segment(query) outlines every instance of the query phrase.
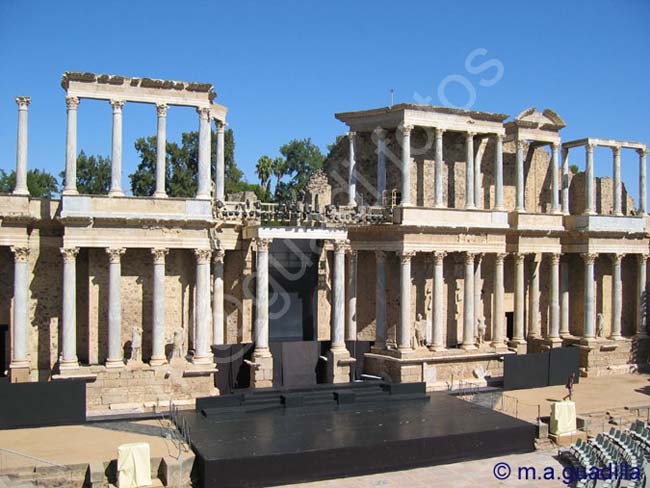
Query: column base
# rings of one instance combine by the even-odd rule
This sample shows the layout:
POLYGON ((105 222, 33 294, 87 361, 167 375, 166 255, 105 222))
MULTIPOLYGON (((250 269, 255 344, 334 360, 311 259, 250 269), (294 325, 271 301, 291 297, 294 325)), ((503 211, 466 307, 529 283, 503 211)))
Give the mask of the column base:
POLYGON ((155 367, 164 365, 168 363, 167 358, 165 357, 152 357, 149 362, 150 366, 155 367))
POLYGON ((214 360, 212 353, 207 353, 209 354, 201 355, 193 355, 191 359, 192 364, 199 365, 204 365, 213 364, 214 360))
POLYGON ((29 191, 26 187, 25 189, 16 189, 11 193, 14 195, 27 196, 29 195, 29 191))
POLYGON ((252 356, 253 364, 251 368, 250 388, 269 388, 273 386, 273 358, 268 348, 263 350, 255 350, 252 356))
POLYGON ((547 337, 544 342, 547 345, 551 348, 557 348, 562 347, 563 343, 563 342, 562 338, 558 337, 547 337))
POLYGON ((11 363, 9 370, 9 377, 11 383, 24 383, 30 381, 30 369, 28 364, 24 364, 22 361, 18 363, 11 363))
POLYGON ((110 190, 108 194, 109 197, 118 197, 125 196, 124 192, 120 189, 121 190, 110 190))
POLYGON ((328 361, 327 370, 327 379, 329 383, 347 383, 351 381, 351 365, 355 360, 351 358, 348 350, 344 347, 337 347, 329 350, 327 354, 328 361))
POLYGON ((447 348, 443 345, 431 345, 430 347, 429 345, 429 350, 435 352, 442 352, 447 350, 447 348))
POLYGON ((598 338, 594 337, 582 337, 579 341, 581 345, 590 346, 594 346, 599 342, 598 338))
POLYGON ((125 366, 123 359, 106 359, 105 366, 105 367, 109 369, 113 369, 124 368, 125 366))
POLYGON ((460 345, 460 349, 461 349, 469 351, 473 350, 477 350, 478 348, 475 344, 471 343, 464 343, 460 345))
POLYGON ((61 372, 79 369, 79 364, 77 358, 73 358, 75 359, 61 359, 58 366, 59 372, 61 372))
POLYGON ((513 350, 518 354, 526 354, 528 349, 528 343, 523 339, 514 339, 508 342, 508 347, 513 350))
POLYGON ((153 196, 155 198, 168 198, 168 195, 165 193, 161 193, 156 192, 153 196))
POLYGON ((61 192, 63 196, 67 196, 72 195, 72 196, 79 195, 79 193, 77 189, 65 189, 61 192))
POLYGON ((195 199, 200 200, 208 200, 210 199, 210 195, 202 194, 197 194, 195 198, 195 199))
POLYGON ((505 341, 502 341, 498 342, 492 342, 491 345, 495 352, 504 352, 508 350, 508 347, 505 341))
POLYGON ((619 334, 620 335, 613 335, 608 338, 611 340, 618 341, 622 341, 626 338, 619 334))

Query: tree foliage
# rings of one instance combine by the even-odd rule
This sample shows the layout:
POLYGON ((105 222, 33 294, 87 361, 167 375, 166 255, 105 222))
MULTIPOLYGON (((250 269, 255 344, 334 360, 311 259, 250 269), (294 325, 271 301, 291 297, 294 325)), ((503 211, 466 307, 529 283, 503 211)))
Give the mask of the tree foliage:
POLYGON ((268 155, 262 155, 258 160, 256 167, 256 173, 260 182, 260 185, 265 192, 269 191, 271 174, 273 174, 273 161, 268 155))
POLYGON ((312 142, 310 138, 304 139, 295 139, 286 144, 281 146, 279 150, 283 157, 274 161, 274 173, 277 179, 277 183, 275 189, 275 197, 278 201, 290 199, 302 191, 311 177, 317 170, 322 169, 325 158, 318 147, 312 142), (283 180, 284 176, 289 176, 288 182, 283 180))
MULTIPOLYGON (((82 149, 77 158, 77 189, 80 194, 107 194, 110 189, 111 181, 111 162, 110 158, 99 155, 95 155, 87 156, 82 149)), ((61 171, 60 176, 61 180, 65 183, 65 171, 61 171)))
MULTIPOLYGON (((59 186, 57 178, 53 175, 43 170, 35 169, 27 171, 27 185, 30 196, 37 198, 51 198, 59 192, 59 186)), ((0 193, 10 193, 14 190, 16 182, 16 174, 14 169, 7 174, 4 170, 0 170, 0 193)))

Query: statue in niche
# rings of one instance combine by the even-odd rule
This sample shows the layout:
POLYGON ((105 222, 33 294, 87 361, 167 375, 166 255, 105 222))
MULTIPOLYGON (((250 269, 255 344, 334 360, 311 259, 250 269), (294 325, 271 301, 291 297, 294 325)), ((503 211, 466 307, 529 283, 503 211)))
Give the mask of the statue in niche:
POLYGON ((132 330, 131 351, 131 355, 130 360, 136 362, 141 362, 142 360, 141 354, 142 344, 142 328, 138 326, 134 326, 132 330))
POLYGON ((484 317, 480 317, 478 318, 477 319, 477 342, 480 346, 484 343, 486 331, 486 326, 485 319, 484 317))
POLYGON ((414 331, 414 335, 412 340, 412 344, 414 348, 422 347, 426 347, 426 321, 423 317, 422 314, 418 313, 416 319, 414 331))
POLYGON ((604 317, 602 313, 598 313, 597 316, 597 337, 604 337, 605 322, 604 317))
POLYGON ((183 331, 184 330, 180 329, 175 330, 173 335, 172 350, 171 359, 183 358, 183 348, 184 342, 183 331))

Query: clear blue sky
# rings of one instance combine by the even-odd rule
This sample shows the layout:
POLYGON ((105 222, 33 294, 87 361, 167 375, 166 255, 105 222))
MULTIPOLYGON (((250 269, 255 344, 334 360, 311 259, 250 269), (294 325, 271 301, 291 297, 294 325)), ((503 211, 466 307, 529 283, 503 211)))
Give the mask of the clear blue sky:
MULTIPOLYGON (((297 1, 251 2, 138 0, 122 1, 58 1, 0 0, 0 168, 9 170, 15 167, 16 107, 13 96, 30 95, 29 166, 57 173, 64 168, 65 138, 65 97, 59 83, 62 72, 72 70, 214 83, 219 102, 229 107, 229 125, 236 131, 236 160, 250 181, 256 181, 254 166, 260 154, 275 155, 279 146, 293 138, 311 137, 322 149, 346 128, 332 117, 334 113, 388 105, 390 88, 395 89, 395 102, 416 102, 431 96, 430 103, 439 105, 438 86, 450 75, 461 75, 477 93, 473 109, 515 115, 528 106, 555 109, 568 123, 561 136, 566 140, 588 136, 650 141, 650 4, 647 0, 522 2, 518 1, 297 1), (480 47, 488 51, 469 63, 475 67, 494 59, 503 66, 503 77, 490 87, 478 82, 495 78, 496 68, 470 73, 465 66, 467 55, 480 47)), ((110 156, 111 111, 107 102, 84 100, 79 109, 79 149, 110 156)), ((155 107, 128 103, 124 110, 124 188, 129 188, 127 176, 137 164, 133 143, 136 137, 155 134, 155 107)), ((178 139, 181 132, 198 128, 198 116, 189 109, 172 108, 168 116, 168 139, 178 139)), ((623 177, 632 194, 637 195, 637 155, 628 151, 623 154, 623 177)), ((453 81, 443 91, 449 102, 460 107, 468 102, 468 89, 453 81)), ((596 175, 611 175, 611 151, 600 149, 596 154, 596 175)), ((584 158, 577 153, 572 161, 584 166, 584 158)))

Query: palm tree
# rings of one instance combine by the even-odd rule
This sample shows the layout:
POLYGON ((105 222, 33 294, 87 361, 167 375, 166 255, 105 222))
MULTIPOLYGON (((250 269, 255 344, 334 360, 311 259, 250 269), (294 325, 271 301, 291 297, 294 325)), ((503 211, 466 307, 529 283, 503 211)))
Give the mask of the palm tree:
POLYGON ((260 182, 260 185, 266 194, 269 190, 270 178, 273 173, 273 160, 269 156, 263 155, 258 160, 256 167, 256 173, 260 182))
POLYGON ((277 187, 286 173, 288 169, 287 162, 284 158, 278 157, 273 160, 272 167, 273 174, 276 178, 276 187, 277 187))

